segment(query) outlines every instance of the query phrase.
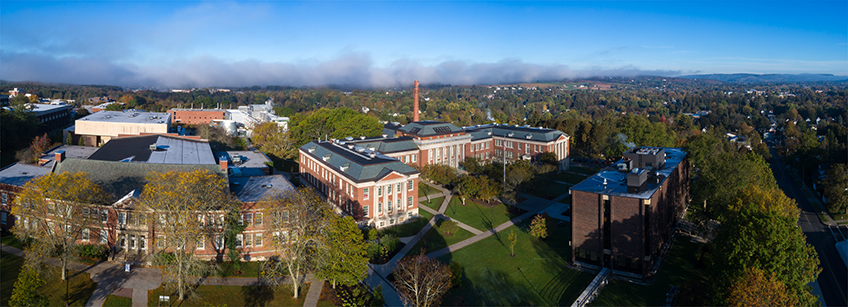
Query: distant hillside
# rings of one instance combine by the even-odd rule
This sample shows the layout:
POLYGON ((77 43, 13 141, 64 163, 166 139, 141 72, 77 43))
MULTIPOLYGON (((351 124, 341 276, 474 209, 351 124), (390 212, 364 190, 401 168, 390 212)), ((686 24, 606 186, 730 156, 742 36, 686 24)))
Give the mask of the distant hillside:
POLYGON ((678 78, 697 79, 709 79, 732 83, 778 83, 801 82, 834 81, 843 81, 848 80, 848 76, 837 76, 830 74, 764 74, 760 75, 756 74, 750 74, 741 73, 737 74, 713 74, 678 76, 678 78))

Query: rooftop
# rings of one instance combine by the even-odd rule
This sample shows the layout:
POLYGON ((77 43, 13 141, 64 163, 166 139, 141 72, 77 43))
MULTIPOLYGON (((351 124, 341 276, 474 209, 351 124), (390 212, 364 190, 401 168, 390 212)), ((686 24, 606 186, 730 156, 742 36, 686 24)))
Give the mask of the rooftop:
POLYGON ((409 151, 414 150, 419 150, 413 138, 409 136, 397 137, 385 137, 376 137, 361 139, 344 140, 348 143, 352 143, 366 148, 370 150, 382 153, 389 153, 409 151))
MULTIPOLYGON (((655 172, 660 179, 657 183, 646 183, 647 187, 645 191, 632 193, 627 191, 627 177, 628 173, 621 172, 614 165, 603 169, 601 171, 572 187, 571 190, 581 191, 599 194, 619 196, 643 199, 650 199, 652 196, 683 160, 687 153, 679 148, 670 148, 646 147, 652 149, 638 154, 652 154, 648 151, 655 152, 661 149, 665 150, 666 159, 663 167, 655 172), (606 179, 606 186, 604 183, 606 179)), ((617 162, 623 162, 622 159, 617 162)))
POLYGON ((64 150, 65 152, 65 158, 87 159, 93 154, 101 148, 95 147, 84 146, 68 145, 63 145, 55 148, 45 153, 45 157, 41 158, 49 161, 43 166, 52 167, 53 162, 55 158, 55 154, 57 151, 64 150))
POLYGON ((472 141, 487 138, 491 136, 496 136, 508 138, 547 142, 553 141, 566 134, 558 130, 538 127, 498 124, 486 124, 476 126, 464 127, 465 132, 472 135, 472 141))
POLYGON ((14 186, 21 187, 34 178, 42 176, 47 174, 51 171, 51 167, 45 167, 27 164, 18 163, 14 163, 0 170, 0 184, 6 184, 14 186))
POLYGON ((410 134, 420 136, 426 136, 447 134, 464 132, 463 130, 450 123, 445 122, 433 121, 419 121, 408 124, 398 129, 399 131, 410 134))
POLYGON ((94 160, 150 163, 173 164, 217 164, 208 142, 161 135, 145 135, 117 138, 110 140, 88 158, 94 160), (157 145, 155 150, 150 149, 153 144, 157 145))
POLYGON ((257 151, 214 151, 214 157, 218 159, 223 156, 227 157, 227 161, 232 166, 237 166, 241 168, 265 168, 269 166, 264 163, 268 162, 272 162, 266 155, 261 152, 257 151), (240 156, 241 163, 235 163, 233 158, 236 156, 240 156))
POLYGON ((147 124, 165 124, 170 122, 171 115, 168 113, 143 112, 138 110, 127 110, 125 111, 102 111, 94 113, 77 120, 78 121, 94 121, 101 122, 124 123, 147 124))
POLYGON ((394 171, 403 174, 417 174, 418 171, 394 158, 389 157, 361 146, 343 141, 330 142, 328 141, 313 141, 300 147, 300 151, 329 166, 357 182, 378 180, 394 171))
POLYGON ((230 177, 229 180, 231 190, 239 201, 247 203, 259 201, 266 197, 270 197, 277 193, 282 193, 295 190, 294 186, 286 178, 281 175, 270 175, 266 176, 238 177, 230 177))

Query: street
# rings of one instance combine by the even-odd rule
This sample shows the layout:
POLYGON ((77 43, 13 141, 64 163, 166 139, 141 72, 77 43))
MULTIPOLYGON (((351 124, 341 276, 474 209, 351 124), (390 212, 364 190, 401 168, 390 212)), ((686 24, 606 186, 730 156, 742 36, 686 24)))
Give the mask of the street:
POLYGON ((845 232, 839 233, 835 228, 831 229, 826 225, 822 224, 814 209, 779 158, 772 148, 773 159, 769 163, 779 186, 787 196, 795 200, 801 210, 798 224, 807 237, 807 242, 815 247, 820 259, 822 270, 818 278, 818 282, 824 297, 827 306, 846 306, 846 292, 848 288, 848 270, 836 250, 835 243, 839 240, 844 240, 842 236, 845 232))

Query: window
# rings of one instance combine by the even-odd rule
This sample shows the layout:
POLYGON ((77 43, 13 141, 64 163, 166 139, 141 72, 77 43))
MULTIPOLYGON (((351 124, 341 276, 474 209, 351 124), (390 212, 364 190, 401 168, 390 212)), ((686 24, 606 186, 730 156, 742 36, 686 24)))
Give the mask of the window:
POLYGON ((166 215, 164 213, 160 213, 159 216, 159 222, 161 225, 165 225, 166 223, 166 215))
POLYGON ((5 212, 0 212, 0 224, 4 224, 3 225, 7 224, 7 213, 5 212))
POLYGON ((8 199, 7 198, 7 194, 3 193, 4 194, 0 194, 0 205, 6 206, 7 204, 8 199))
POLYGON ((89 212, 88 208, 83 208, 82 211, 82 218, 85 219, 89 217, 89 212))
POLYGON ((410 219, 412 216, 412 212, 408 212, 407 215, 410 219))
POLYGON ((263 213, 255 213, 255 221, 256 225, 263 225, 264 215, 263 213))
POLYGON ((163 235, 157 235, 157 247, 160 249, 164 249, 165 247, 165 236, 163 235))
POLYGON ((363 207, 364 215, 365 217, 369 217, 370 215, 369 208, 370 207, 366 205, 364 206, 363 207))
POLYGON ((417 162, 417 155, 412 155, 412 161, 413 163, 417 162))
POLYGON ((127 247, 127 241, 126 234, 121 234, 120 236, 119 243, 118 245, 126 249, 127 247))
POLYGON ((237 224, 241 226, 242 225, 244 224, 244 214, 240 214, 238 219, 237 224))
POLYGON ((100 212, 100 218, 102 223, 107 223, 108 217, 108 212, 106 209, 102 209, 100 212))
POLYGON ((205 248, 205 240, 202 238, 201 238, 197 240, 195 246, 196 246, 196 250, 204 250, 205 248))
POLYGON ((139 242, 139 246, 141 250, 146 250, 146 241, 145 236, 140 236, 139 242))
POLYGON ((403 162, 406 163, 408 163, 409 157, 410 156, 404 156, 403 158, 403 162))
POLYGON ((118 215, 118 224, 121 225, 125 225, 126 223, 126 213, 124 212, 119 212, 118 215))
POLYGON ((378 197, 381 196, 382 196, 382 187, 378 187, 377 189, 378 195, 377 193, 378 197))
POLYGON ((252 225, 253 223, 253 213, 246 213, 244 216, 245 222, 246 220, 247 225, 252 225))
POLYGON ((214 227, 215 223, 215 217, 214 215, 210 215, 209 214, 208 219, 207 227, 211 228, 214 227))
POLYGON ((412 191, 414 189, 413 180, 408 180, 407 185, 408 191, 412 191))
POLYGON ((99 210, 95 208, 91 208, 90 211, 90 218, 94 220, 96 220, 98 218, 99 210))
POLYGON ((130 249, 136 249, 137 244, 136 241, 136 236, 134 235, 130 235, 130 249))
POLYGON ((364 188, 363 191, 363 198, 365 199, 369 199, 369 188, 364 188))
POLYGON ((255 247, 259 247, 263 246, 263 235, 260 233, 256 234, 255 233, 254 245, 255 247))
POLYGON ((236 237, 235 246, 238 248, 242 248, 243 246, 243 234, 237 234, 236 237))
POLYGON ((489 143, 487 142, 488 143, 483 143, 485 144, 485 148, 488 149, 489 147, 489 143))
POLYGON ((388 200, 387 205, 387 211, 392 211, 392 200, 388 200))
POLYGON ((90 239, 90 231, 88 228, 84 228, 82 231, 81 240, 84 241, 88 242, 90 239))
POLYGON ((402 202, 403 201, 399 200, 397 202, 397 209, 400 210, 402 209, 402 202))
POLYGON ((252 247, 253 241, 253 236, 252 234, 248 234, 244 236, 245 240, 244 245, 246 247, 252 247))
POLYGON ((378 203, 378 208, 377 212, 380 213, 382 213, 382 203, 380 203, 382 202, 378 203))
POLYGON ((495 140, 495 145, 498 146, 502 146, 503 142, 502 140, 495 140))
POLYGON ((413 198, 414 197, 410 196, 408 198, 408 207, 412 207, 413 205, 413 198))
POLYGON ((108 237, 107 231, 105 229, 100 231, 100 243, 103 244, 107 243, 108 237))
POLYGON ((216 249, 220 249, 219 250, 224 248, 224 237, 221 235, 216 235, 215 240, 215 245, 216 249))

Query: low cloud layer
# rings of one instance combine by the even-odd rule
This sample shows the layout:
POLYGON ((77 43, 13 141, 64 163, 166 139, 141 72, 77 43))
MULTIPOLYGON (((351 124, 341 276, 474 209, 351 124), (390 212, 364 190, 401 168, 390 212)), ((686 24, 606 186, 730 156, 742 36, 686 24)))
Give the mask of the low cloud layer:
POLYGON ((581 78, 599 76, 625 76, 648 75, 669 76, 680 75, 681 71, 643 70, 631 66, 614 68, 572 69, 565 65, 543 65, 523 62, 519 59, 507 59, 492 63, 480 63, 461 61, 447 61, 432 65, 424 65, 414 60, 404 59, 397 60, 384 67, 378 67, 369 55, 364 53, 350 53, 322 62, 296 63, 264 62, 255 60, 227 61, 212 57, 197 57, 178 62, 149 66, 141 66, 83 57, 55 57, 35 54, 0 51, 0 76, 7 81, 34 81, 50 83, 100 84, 130 87, 175 88, 221 86, 232 87, 259 85, 308 86, 339 85, 372 88, 407 86, 416 80, 426 83, 440 83, 457 85, 488 84, 581 78))

